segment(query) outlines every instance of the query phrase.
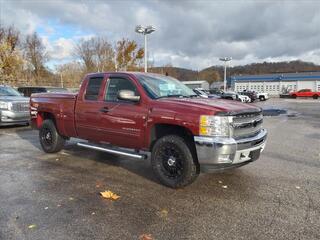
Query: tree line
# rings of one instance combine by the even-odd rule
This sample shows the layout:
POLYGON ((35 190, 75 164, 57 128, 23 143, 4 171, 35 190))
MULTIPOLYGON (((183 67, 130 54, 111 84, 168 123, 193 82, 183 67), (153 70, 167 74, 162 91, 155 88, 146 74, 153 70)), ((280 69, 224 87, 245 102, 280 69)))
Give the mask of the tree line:
POLYGON ((114 71, 138 71, 142 70, 142 61, 144 57, 144 50, 135 41, 124 38, 113 44, 105 37, 93 37, 89 39, 80 39, 73 47, 72 52, 74 60, 64 64, 59 64, 54 71, 48 69, 46 65, 51 57, 40 38, 37 32, 27 35, 23 35, 16 29, 12 26, 6 27, 0 25, 0 84, 8 84, 16 86, 27 85, 50 85, 54 86, 75 87, 79 86, 82 77, 87 73, 93 72, 114 71))

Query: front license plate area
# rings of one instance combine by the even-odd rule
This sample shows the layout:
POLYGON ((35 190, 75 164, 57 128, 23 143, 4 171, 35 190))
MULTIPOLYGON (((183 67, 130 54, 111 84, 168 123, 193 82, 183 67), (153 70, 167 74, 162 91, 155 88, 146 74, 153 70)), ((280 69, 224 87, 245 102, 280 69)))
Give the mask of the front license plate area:
POLYGON ((255 150, 250 152, 249 156, 252 161, 256 160, 260 157, 261 149, 257 149, 255 150))

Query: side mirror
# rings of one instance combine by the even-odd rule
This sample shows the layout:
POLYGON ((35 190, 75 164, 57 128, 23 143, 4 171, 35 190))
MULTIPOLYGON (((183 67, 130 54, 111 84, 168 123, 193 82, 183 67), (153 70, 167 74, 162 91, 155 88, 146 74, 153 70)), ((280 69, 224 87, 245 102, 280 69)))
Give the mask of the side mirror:
POLYGON ((117 99, 118 98, 120 100, 130 101, 134 102, 138 102, 140 100, 140 96, 136 96, 134 92, 130 90, 120 90, 118 93, 117 99))

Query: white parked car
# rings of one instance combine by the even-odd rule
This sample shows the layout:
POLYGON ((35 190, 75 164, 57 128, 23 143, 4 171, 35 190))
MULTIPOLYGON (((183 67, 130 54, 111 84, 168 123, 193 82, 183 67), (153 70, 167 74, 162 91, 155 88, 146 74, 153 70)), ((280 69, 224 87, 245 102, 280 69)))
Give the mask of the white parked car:
POLYGON ((203 98, 209 98, 207 94, 204 90, 205 89, 199 88, 194 88, 193 91, 198 95, 203 98))
POLYGON ((240 99, 242 103, 243 102, 246 103, 251 102, 251 101, 250 97, 246 96, 247 95, 242 95, 238 94, 239 101, 240 99))
POLYGON ((267 93, 257 93, 257 98, 261 101, 267 101, 265 100, 269 99, 269 94, 267 93))
POLYGON ((235 100, 240 101, 245 103, 250 102, 251 102, 251 101, 250 97, 236 93, 237 92, 227 91, 229 92, 224 92, 222 96, 222 98, 235 100))

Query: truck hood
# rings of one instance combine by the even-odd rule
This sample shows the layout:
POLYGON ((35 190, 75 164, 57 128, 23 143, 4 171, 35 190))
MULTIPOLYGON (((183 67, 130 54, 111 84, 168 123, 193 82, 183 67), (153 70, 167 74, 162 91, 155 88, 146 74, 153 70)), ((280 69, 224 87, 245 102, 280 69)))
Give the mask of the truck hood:
POLYGON ((234 114, 242 112, 260 112, 261 108, 257 107, 257 106, 239 102, 237 101, 221 99, 191 98, 164 98, 162 99, 158 99, 157 101, 166 103, 168 107, 171 105, 175 105, 177 104, 181 106, 184 106, 190 110, 195 109, 199 110, 199 108, 205 110, 210 111, 227 113, 234 114))
POLYGON ((29 101, 29 98, 21 96, 0 96, 0 101, 7 102, 17 102, 21 101, 25 102, 29 101))

